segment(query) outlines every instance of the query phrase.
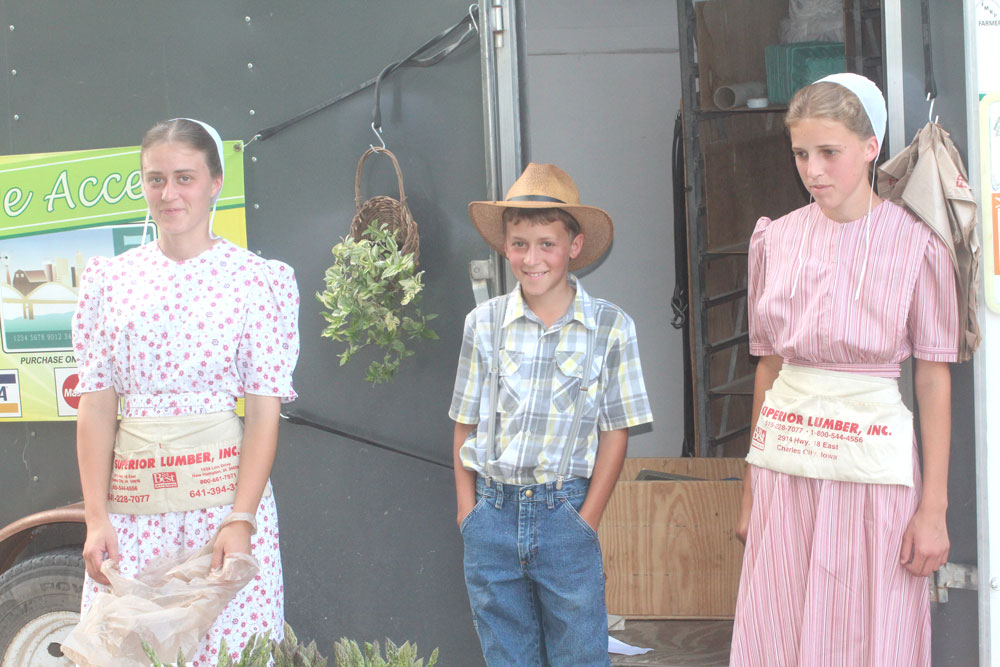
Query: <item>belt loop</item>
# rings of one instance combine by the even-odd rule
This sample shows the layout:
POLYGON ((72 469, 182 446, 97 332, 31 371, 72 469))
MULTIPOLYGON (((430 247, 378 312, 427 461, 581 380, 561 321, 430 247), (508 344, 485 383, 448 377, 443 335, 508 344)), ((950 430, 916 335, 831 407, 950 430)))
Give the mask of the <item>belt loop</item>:
POLYGON ((497 481, 495 492, 495 508, 499 510, 502 508, 503 502, 503 484, 497 481))
POLYGON ((546 496, 547 506, 549 510, 554 509, 554 492, 553 485, 550 481, 545 483, 546 491, 546 496))

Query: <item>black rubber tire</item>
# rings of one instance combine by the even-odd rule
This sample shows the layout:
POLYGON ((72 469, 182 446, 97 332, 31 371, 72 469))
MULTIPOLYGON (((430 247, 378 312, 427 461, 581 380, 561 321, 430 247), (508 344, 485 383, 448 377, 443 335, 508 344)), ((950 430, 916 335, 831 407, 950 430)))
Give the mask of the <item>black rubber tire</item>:
POLYGON ((85 564, 79 547, 46 552, 27 559, 0 575, 0 664, 4 663, 5 656, 13 638, 29 622, 51 612, 70 611, 79 613, 84 581, 85 564))

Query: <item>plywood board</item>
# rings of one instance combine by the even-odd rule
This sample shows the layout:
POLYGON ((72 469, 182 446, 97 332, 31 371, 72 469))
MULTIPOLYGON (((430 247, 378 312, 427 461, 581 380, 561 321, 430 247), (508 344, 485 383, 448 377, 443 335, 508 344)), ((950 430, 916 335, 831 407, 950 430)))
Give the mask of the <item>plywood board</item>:
POLYGON ((704 458, 694 457, 672 458, 652 457, 648 458, 636 457, 626 459, 619 477, 619 481, 634 481, 640 470, 652 470, 673 473, 708 480, 721 480, 733 478, 742 478, 747 464, 740 458, 704 458))
MULTIPOLYGON (((604 553, 608 612, 630 618, 731 618, 734 612, 743 548, 735 533, 743 485, 738 479, 734 481, 619 481, 608 504, 599 531, 604 553)), ((744 463, 738 459, 633 459, 627 474, 633 476, 642 468, 663 470, 693 476, 720 478, 742 476, 744 463)))
POLYGON ((745 250, 757 220, 760 216, 779 217, 808 202, 808 195, 802 186, 795 167, 783 113, 743 113, 726 116, 716 116, 700 121, 699 128, 705 168, 707 242, 709 249, 739 245, 745 250))

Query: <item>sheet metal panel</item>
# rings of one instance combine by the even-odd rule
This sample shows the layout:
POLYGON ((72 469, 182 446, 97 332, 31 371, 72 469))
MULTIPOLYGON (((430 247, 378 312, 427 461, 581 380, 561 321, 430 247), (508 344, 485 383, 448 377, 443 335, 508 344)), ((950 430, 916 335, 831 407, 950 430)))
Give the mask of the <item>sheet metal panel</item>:
MULTIPOLYGON (((468 11, 469 1, 341 0, 292 3, 180 0, 171 3, 19 0, 0 4, 0 153, 9 154, 134 145, 154 121, 181 115, 206 119, 227 139, 250 139, 255 132, 358 85, 458 20, 468 11)), ((329 248, 347 232, 354 209, 354 173, 359 156, 374 138, 369 127, 373 96, 367 91, 249 148, 245 167, 249 246, 295 267, 301 293, 302 353, 294 381, 301 398, 287 409, 446 465, 451 461, 451 422, 446 418, 465 313, 473 306, 466 265, 489 254, 466 217, 466 202, 486 196, 479 43, 475 39, 433 69, 402 69, 387 80, 382 99, 383 135, 401 162, 410 206, 421 232, 421 267, 426 271, 423 310, 440 315, 432 324, 442 339, 418 344, 393 384, 372 388, 361 380, 369 354, 340 369, 337 346, 319 336, 323 323, 315 296, 330 260, 329 248)), ((285 424, 273 477, 281 515, 288 619, 303 638, 315 638, 325 652, 336 638, 416 640, 426 652, 439 645, 446 664, 477 664, 480 659, 461 575, 461 544, 455 528, 452 471, 309 428, 285 424)), ((0 523, 79 497, 72 423, 39 425, 0 424, 0 523)), ((396 194, 396 184, 388 159, 369 159, 363 195, 396 194)))

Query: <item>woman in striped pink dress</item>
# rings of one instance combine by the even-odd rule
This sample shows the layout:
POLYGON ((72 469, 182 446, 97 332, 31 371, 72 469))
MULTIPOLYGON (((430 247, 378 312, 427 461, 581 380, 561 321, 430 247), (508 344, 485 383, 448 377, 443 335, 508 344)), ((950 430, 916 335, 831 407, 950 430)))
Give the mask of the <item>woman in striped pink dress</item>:
MULTIPOLYGON (((931 665, 928 576, 947 560, 949 541, 946 525, 948 457, 950 448, 950 363, 956 361, 959 330, 955 278, 948 250, 927 226, 872 191, 871 173, 885 129, 885 103, 875 84, 857 75, 835 75, 798 91, 785 117, 800 178, 815 201, 777 220, 759 219, 749 245, 750 353, 759 356, 754 393, 754 441, 738 531, 746 542, 731 652, 731 665, 872 667, 931 665), (796 434, 817 421, 802 411, 768 408, 780 374, 797 373, 814 383, 816 396, 774 397, 787 405, 815 405, 827 397, 826 381, 833 387, 869 382, 894 391, 902 361, 914 356, 914 381, 919 412, 923 473, 915 439, 906 432, 901 454, 888 463, 907 477, 897 483, 840 481, 853 478, 852 472, 817 473, 809 459, 799 468, 768 464, 763 452, 781 449, 784 456, 806 458, 826 450, 799 445, 796 434)), ((863 419, 852 418, 850 399, 835 432, 827 419, 826 446, 843 453, 863 437, 869 445, 882 433, 863 419)))

